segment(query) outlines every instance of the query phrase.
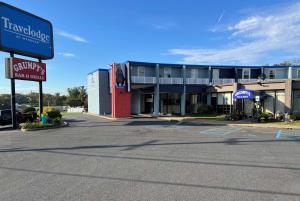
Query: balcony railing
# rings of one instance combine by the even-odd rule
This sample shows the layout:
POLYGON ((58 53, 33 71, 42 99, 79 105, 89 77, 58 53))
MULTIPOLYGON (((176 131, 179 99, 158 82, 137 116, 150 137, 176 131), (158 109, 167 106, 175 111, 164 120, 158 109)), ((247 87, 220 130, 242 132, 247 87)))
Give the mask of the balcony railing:
POLYGON ((272 79, 268 79, 268 78, 263 81, 276 81, 274 82, 278 81, 281 82, 282 81, 286 81, 287 79, 288 78, 284 79, 276 79, 278 78, 272 79))
POLYGON ((155 84, 156 82, 156 77, 147 77, 135 76, 131 76, 131 81, 132 83, 147 84, 155 84))
POLYGON ((212 79, 212 84, 225 84, 234 83, 235 81, 235 79, 212 79))
POLYGON ((159 78, 159 83, 162 84, 183 84, 183 78, 159 78))
POLYGON ((201 78, 187 78, 186 80, 186 84, 204 84, 208 85, 209 83, 209 79, 201 78))
POLYGON ((239 83, 243 83, 256 82, 259 80, 257 79, 238 79, 238 80, 239 83))

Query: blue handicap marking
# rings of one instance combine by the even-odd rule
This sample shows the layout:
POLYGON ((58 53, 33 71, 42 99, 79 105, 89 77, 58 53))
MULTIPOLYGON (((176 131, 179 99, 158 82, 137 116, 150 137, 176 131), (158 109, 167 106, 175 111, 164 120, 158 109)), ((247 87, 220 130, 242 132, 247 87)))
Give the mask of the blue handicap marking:
POLYGON ((276 139, 280 139, 282 132, 281 130, 278 130, 276 134, 276 139))
POLYGON ((278 130, 276 133, 276 139, 279 139, 284 137, 293 139, 300 140, 300 131, 299 133, 290 131, 285 131, 283 132, 282 130, 278 130))

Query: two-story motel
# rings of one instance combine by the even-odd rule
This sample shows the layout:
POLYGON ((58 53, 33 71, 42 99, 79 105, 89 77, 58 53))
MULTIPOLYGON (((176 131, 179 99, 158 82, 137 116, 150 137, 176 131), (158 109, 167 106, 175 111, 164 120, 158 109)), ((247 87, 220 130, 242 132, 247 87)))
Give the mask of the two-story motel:
MULTIPOLYGON (((220 114, 225 114, 232 111, 234 104, 233 93, 240 89, 252 90, 261 102, 263 111, 274 113, 285 113, 300 112, 300 66, 231 66, 170 64, 129 61, 121 64, 113 64, 111 69, 99 69, 89 74, 87 78, 88 84, 88 109, 90 113, 99 114, 111 114, 115 117, 123 117, 133 114, 141 114, 143 113, 156 115, 173 114, 185 115, 186 114, 197 113, 197 109, 200 104, 206 104, 210 105, 220 114), (118 77, 123 70, 124 83, 122 80, 122 74, 118 82, 118 77), (124 69, 120 71, 115 69, 124 69)), ((244 99, 241 103, 244 111, 248 116, 252 116, 255 100, 244 99)))

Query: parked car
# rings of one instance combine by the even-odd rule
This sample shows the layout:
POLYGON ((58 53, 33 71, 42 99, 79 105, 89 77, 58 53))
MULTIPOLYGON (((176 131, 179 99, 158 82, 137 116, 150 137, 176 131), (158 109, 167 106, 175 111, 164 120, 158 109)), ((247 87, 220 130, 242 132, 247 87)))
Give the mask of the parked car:
POLYGON ((0 125, 8 125, 12 123, 11 110, 9 109, 5 110, 0 110, 0 125))
MULTIPOLYGON (((17 118, 17 122, 18 124, 28 122, 32 122, 36 119, 37 115, 35 109, 34 112, 31 108, 30 110, 26 109, 22 111, 17 111, 16 114, 17 118)), ((12 124, 12 120, 11 109, 6 109, 8 110, 0 110, 0 125, 7 125, 12 124)))

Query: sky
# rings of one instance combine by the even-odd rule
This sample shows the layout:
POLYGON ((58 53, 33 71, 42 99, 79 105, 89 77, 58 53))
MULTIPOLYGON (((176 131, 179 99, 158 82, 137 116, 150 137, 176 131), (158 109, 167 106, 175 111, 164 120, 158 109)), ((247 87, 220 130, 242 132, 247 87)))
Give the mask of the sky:
MULTIPOLYGON (((91 0, 9 0, 5 2, 44 18, 52 22, 54 29, 54 41, 55 55, 54 59, 45 61, 47 65, 47 82, 43 84, 44 92, 66 94, 66 89, 77 86, 86 86, 86 78, 88 73, 100 68, 108 68, 112 62, 124 62, 129 60, 151 62, 197 64, 248 65, 259 65, 279 63, 286 60, 295 60, 300 59, 300 1, 292 0, 253 0, 249 1, 233 0, 220 1, 212 0, 207 1, 198 0, 91 0)), ((10 56, 6 53, 0 53, 0 93, 10 93, 10 80, 4 78, 4 58, 10 56)), ((38 83, 26 81, 16 81, 16 93, 28 93, 32 91, 38 92, 38 83)))

